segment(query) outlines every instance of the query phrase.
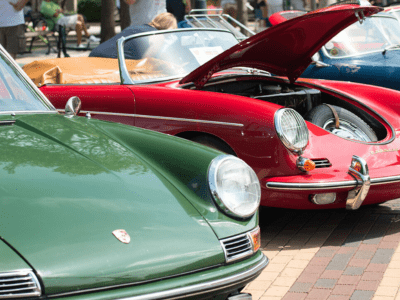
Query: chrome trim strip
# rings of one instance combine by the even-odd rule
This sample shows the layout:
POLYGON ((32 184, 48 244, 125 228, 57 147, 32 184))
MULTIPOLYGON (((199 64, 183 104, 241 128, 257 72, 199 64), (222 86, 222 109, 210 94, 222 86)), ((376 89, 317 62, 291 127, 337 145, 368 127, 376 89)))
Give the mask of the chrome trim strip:
MULTIPOLYGON (((350 188, 354 188, 358 185, 361 185, 362 183, 360 180, 357 184, 357 180, 352 180, 350 181, 331 182, 325 183, 295 183, 273 182, 267 182, 266 187, 270 189, 283 190, 309 190, 330 189, 350 188)), ((394 183, 400 182, 400 175, 395 175, 397 176, 393 176, 378 178, 371 178, 371 185, 378 185, 394 183)))
MULTIPOLYGON (((176 118, 172 117, 154 116, 147 115, 133 114, 115 113, 109 112, 87 111, 83 111, 82 109, 81 113, 90 113, 92 116, 96 114, 101 115, 122 116, 126 117, 143 118, 153 119, 177 121, 190 122, 209 124, 224 125, 229 126, 244 127, 244 125, 245 124, 214 121, 195 119, 176 118)), ((60 112, 64 112, 63 110, 59 109, 58 111, 60 112)))
POLYGON ((178 118, 168 117, 155 116, 141 115, 135 115, 135 117, 142 118, 162 119, 169 120, 178 121, 193 122, 209 124, 225 125, 230 126, 244 127, 244 124, 236 123, 223 122, 215 121, 203 120, 197 119, 199 120, 193 119, 178 118))
POLYGON ((400 182, 400 175, 395 176, 386 177, 378 178, 372 178, 371 181, 371 185, 378 185, 392 183, 400 182))
POLYGON ((268 258, 265 255, 257 265, 250 269, 241 273, 233 275, 229 277, 221 279, 194 285, 150 294, 130 297, 126 298, 120 298, 117 300, 147 300, 170 299, 177 299, 185 297, 191 297, 197 295, 215 291, 235 284, 240 284, 241 282, 245 282, 254 278, 266 267, 269 262, 268 258))
POLYGON ((332 182, 324 183, 295 183, 273 182, 268 182, 266 183, 266 187, 270 189, 285 190, 310 190, 329 189, 352 188, 357 187, 357 183, 356 179, 351 181, 332 182))
POLYGON ((9 115, 16 114, 14 115, 25 114, 55 114, 58 112, 55 110, 50 110, 48 111, 12 111, 0 112, 0 115, 9 115))

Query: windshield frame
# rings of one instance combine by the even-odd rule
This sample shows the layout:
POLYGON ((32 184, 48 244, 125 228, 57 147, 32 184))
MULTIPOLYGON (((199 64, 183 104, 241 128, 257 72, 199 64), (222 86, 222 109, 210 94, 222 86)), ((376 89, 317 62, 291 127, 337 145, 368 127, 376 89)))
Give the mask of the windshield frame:
POLYGON ((43 106, 48 108, 48 110, 25 110, 17 111, 19 110, 13 111, 14 110, 8 111, 0 111, 0 115, 4 115, 35 114, 43 114, 52 113, 59 114, 53 105, 41 91, 36 86, 28 76, 5 49, 0 43, 0 54, 5 58, 3 62, 7 63, 14 73, 23 84, 25 83, 26 88, 31 92, 32 97, 36 99, 41 102, 43 106))
POLYGON ((120 81, 122 85, 132 85, 141 84, 149 82, 161 82, 182 78, 188 74, 182 74, 178 76, 165 77, 161 78, 156 78, 138 82, 133 80, 130 76, 127 68, 125 62, 124 43, 135 38, 146 36, 160 35, 161 34, 175 32, 185 32, 192 31, 196 32, 203 31, 222 32, 231 34, 236 40, 235 35, 230 31, 225 29, 215 28, 183 28, 185 29, 161 30, 147 32, 131 35, 127 37, 122 37, 117 41, 117 45, 118 63, 120 75, 120 81))
MULTIPOLYGON (((360 56, 363 55, 371 54, 376 53, 382 53, 383 49, 369 50, 371 51, 362 52, 348 55, 337 57, 330 55, 324 45, 321 49, 322 52, 324 56, 330 59, 342 59, 360 56)), ((388 13, 383 14, 385 15, 378 15, 380 14, 374 15, 368 18, 384 18, 396 20, 398 23, 399 21, 395 16, 389 15, 388 14, 388 13)), ((400 50, 398 49, 389 49, 392 50, 400 50)), ((350 27, 347 27, 345 30, 350 27)))

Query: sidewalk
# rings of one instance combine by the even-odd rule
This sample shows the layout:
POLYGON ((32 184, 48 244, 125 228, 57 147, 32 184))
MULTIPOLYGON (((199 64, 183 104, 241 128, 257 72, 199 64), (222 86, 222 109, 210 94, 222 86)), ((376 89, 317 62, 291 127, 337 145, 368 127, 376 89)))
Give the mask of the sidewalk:
POLYGON ((248 285, 245 290, 253 295, 253 299, 270 300, 288 300, 319 299, 340 300, 344 299, 359 300, 400 300, 399 288, 400 284, 400 198, 378 206, 364 207, 356 211, 337 210, 301 211, 261 208, 260 215, 261 238, 263 251, 270 259, 270 263, 257 279, 248 285))
MULTIPOLYGON (((52 52, 47 55, 47 46, 42 41, 38 40, 34 44, 32 51, 32 53, 18 54, 16 59, 17 63, 22 66, 36 60, 46 59, 57 58, 57 53, 52 52)), ((72 57, 86 57, 89 55, 91 50, 75 50, 67 49, 67 53, 72 57)), ((76 32, 70 32, 67 37, 67 48, 72 48, 76 46, 76 32)), ((91 23, 88 31, 90 35, 100 36, 100 24, 96 23, 91 23)), ((91 43, 90 46, 91 49, 95 48, 99 43, 91 43)), ((115 26, 116 33, 120 33, 120 26, 115 26)), ((50 41, 56 49, 56 43, 53 38, 50 41)), ((81 43, 86 44, 86 40, 84 37, 81 43)))

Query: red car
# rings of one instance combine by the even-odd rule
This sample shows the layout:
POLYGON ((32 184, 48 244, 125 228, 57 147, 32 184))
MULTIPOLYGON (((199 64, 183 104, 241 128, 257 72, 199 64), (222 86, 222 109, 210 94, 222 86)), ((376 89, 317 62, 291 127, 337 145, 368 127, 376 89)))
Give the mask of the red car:
MULTIPOLYGON (((380 11, 378 7, 363 7, 356 5, 339 5, 307 14, 280 24, 238 43, 232 34, 224 30, 196 29, 151 32, 120 39, 118 43, 118 59, 82 58, 66 58, 41 61, 25 66, 26 72, 58 109, 63 109, 69 97, 78 96, 82 101, 82 113, 89 117, 118 122, 165 133, 197 142, 240 157, 254 169, 262 185, 261 205, 297 209, 341 208, 356 209, 361 205, 382 203, 400 196, 400 129, 400 92, 379 87, 352 83, 307 79, 296 80, 310 63, 312 55, 341 30, 353 23, 380 11), (124 61, 125 51, 134 51, 141 58, 124 61), (130 48, 129 41, 135 41, 136 49, 130 48), (270 72, 281 77, 271 76, 270 72)), ((232 197, 239 192, 232 186, 232 197)))

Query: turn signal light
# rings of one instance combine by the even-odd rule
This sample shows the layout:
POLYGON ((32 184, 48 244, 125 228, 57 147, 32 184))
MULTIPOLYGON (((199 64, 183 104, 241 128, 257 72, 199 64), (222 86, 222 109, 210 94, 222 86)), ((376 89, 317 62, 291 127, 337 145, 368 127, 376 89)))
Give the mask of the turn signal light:
POLYGON ((259 249, 261 245, 261 240, 260 229, 258 226, 257 228, 249 233, 253 244, 253 251, 255 252, 259 249))
POLYGON ((315 169, 315 163, 311 159, 305 158, 300 156, 297 161, 297 167, 302 171, 306 172, 311 171, 315 169))
POLYGON ((353 161, 353 163, 352 167, 355 171, 360 172, 361 172, 362 167, 360 162, 356 161, 353 161))

